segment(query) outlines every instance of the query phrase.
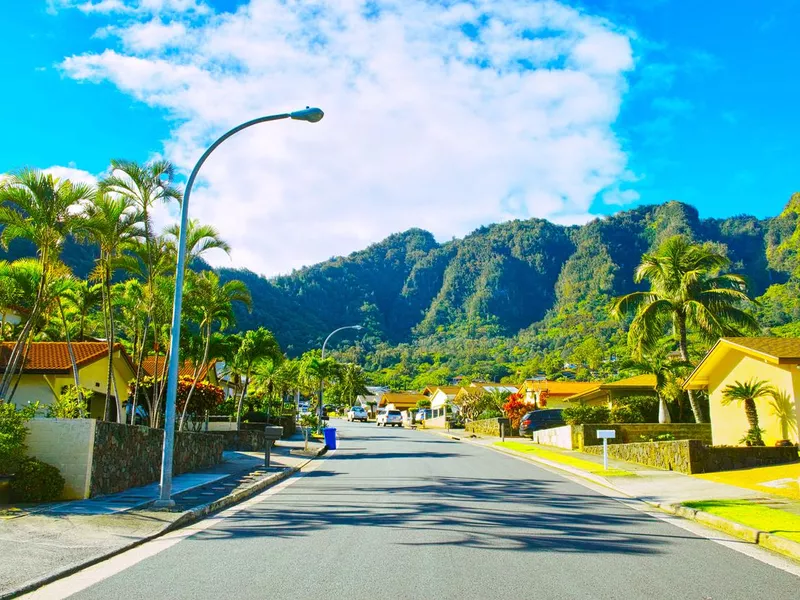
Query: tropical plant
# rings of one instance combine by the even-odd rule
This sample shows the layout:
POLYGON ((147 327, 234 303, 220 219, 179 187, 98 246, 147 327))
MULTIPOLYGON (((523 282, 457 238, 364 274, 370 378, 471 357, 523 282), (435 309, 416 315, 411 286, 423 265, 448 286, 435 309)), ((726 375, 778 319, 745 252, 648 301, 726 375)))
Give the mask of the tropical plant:
POLYGON ((202 358, 196 362, 193 377, 194 384, 190 390, 180 418, 179 429, 182 429, 187 409, 195 387, 203 370, 208 367, 209 355, 214 325, 218 326, 221 331, 231 325, 235 320, 233 312, 233 303, 238 302, 243 304, 249 309, 251 305, 251 297, 249 291, 243 282, 236 280, 229 281, 221 285, 219 276, 212 271, 204 271, 198 275, 194 275, 188 278, 187 303, 187 312, 198 324, 204 341, 202 358))
POLYGON ((722 404, 727 405, 734 401, 742 402, 749 426, 747 434, 743 440, 749 445, 763 446, 762 431, 759 426, 759 422, 756 403, 756 399, 769 396, 773 397, 777 392, 768 382, 752 378, 746 382, 737 381, 733 384, 727 385, 723 390, 722 404))
POLYGON ((318 425, 318 418, 316 414, 309 412, 301 415, 300 420, 300 424, 303 429, 304 435, 304 451, 308 452, 308 440, 311 429, 316 429, 318 425))
MULTIPOLYGON (((741 275, 719 273, 730 266, 730 259, 710 246, 693 243, 685 236, 679 235, 666 239, 654 254, 644 254, 634 276, 635 282, 649 281, 650 290, 634 292, 616 299, 611 308, 611 315, 620 320, 630 313, 634 315, 628 334, 629 344, 638 356, 658 344, 667 329, 671 328, 677 340, 681 359, 688 363, 689 355, 687 336, 690 328, 709 340, 725 335, 739 335, 760 330, 752 315, 742 308, 753 303, 747 293, 747 283, 741 275)), ((689 391, 689 399, 696 422, 703 422, 704 416, 693 391, 689 391)))
POLYGON ((531 407, 524 402, 522 394, 516 393, 509 396, 506 403, 502 407, 504 413, 509 420, 511 429, 511 431, 518 431, 520 426, 520 422, 523 416, 528 412, 531 407))
POLYGON ((92 396, 92 390, 86 389, 81 389, 74 385, 66 387, 60 394, 59 397, 48 406, 47 413, 47 417, 51 418, 70 419, 76 419, 87 418, 89 414, 86 398, 92 396))
POLYGON ((362 368, 356 364, 352 363, 348 363, 341 366, 338 373, 338 385, 343 403, 349 406, 354 404, 358 395, 365 395, 369 393, 366 387, 367 381, 366 377, 362 368))
POLYGON ((78 219, 74 208, 94 195, 94 191, 91 186, 58 179, 49 174, 30 169, 24 169, 4 179, 0 184, 0 245, 8 250, 8 244, 15 239, 25 239, 31 241, 36 247, 38 259, 42 268, 37 294, 25 324, 17 338, 13 349, 6 362, 6 367, 0 382, 0 398, 9 401, 13 392, 9 394, 10 384, 15 373, 23 364, 31 338, 31 329, 40 317, 43 306, 44 295, 52 272, 58 263, 63 244, 67 236, 73 231, 78 219))
POLYGON ((790 439, 790 431, 797 432, 797 420, 796 411, 789 394, 782 390, 773 389, 770 394, 770 399, 769 403, 772 409, 772 413, 780 423, 782 440, 786 440, 790 439))
POLYGON ((247 331, 244 335, 240 346, 234 356, 234 365, 243 378, 242 390, 237 405, 237 431, 241 426, 242 407, 253 372, 254 366, 260 361, 268 359, 280 360, 283 355, 277 342, 272 333, 264 328, 247 331))
MULTIPOLYGON (((228 243, 221 239, 219 232, 213 226, 202 224, 197 219, 189 219, 186 238, 186 253, 185 264, 189 267, 208 252, 215 249, 230 254, 231 249, 228 243)), ((180 224, 174 224, 166 229, 164 235, 169 253, 173 263, 177 260, 178 243, 180 234, 180 224)))
POLYGON ((35 458, 30 457, 23 460, 11 483, 10 492, 12 501, 23 503, 50 502, 60 498, 65 482, 58 468, 35 458))
POLYGON ((101 305, 103 297, 103 287, 101 283, 93 284, 83 280, 77 279, 74 284, 64 295, 64 299, 69 307, 73 308, 78 317, 76 341, 86 341, 86 334, 87 322, 94 309, 101 305))
POLYGON ((570 406, 563 409, 562 415, 565 422, 570 425, 595 424, 604 424, 610 422, 610 410, 605 406, 590 406, 581 401, 578 405, 570 406))
POLYGON ((8 475, 14 473, 24 458, 26 449, 25 442, 27 431, 26 422, 32 419, 38 409, 38 404, 29 404, 19 410, 13 403, 0 402, 0 474, 8 475))
POLYGON ((135 207, 127 197, 123 196, 114 197, 100 193, 95 196, 91 202, 85 205, 83 215, 84 219, 77 231, 78 236, 99 246, 100 254, 90 278, 102 284, 105 326, 108 349, 108 364, 106 394, 105 420, 109 419, 112 390, 113 385, 116 404, 116 417, 118 422, 123 422, 122 399, 116 385, 116 379, 113 375, 113 357, 116 334, 111 282, 116 270, 134 271, 136 267, 135 259, 128 253, 134 249, 134 242, 143 235, 140 225, 144 218, 144 213, 135 207))

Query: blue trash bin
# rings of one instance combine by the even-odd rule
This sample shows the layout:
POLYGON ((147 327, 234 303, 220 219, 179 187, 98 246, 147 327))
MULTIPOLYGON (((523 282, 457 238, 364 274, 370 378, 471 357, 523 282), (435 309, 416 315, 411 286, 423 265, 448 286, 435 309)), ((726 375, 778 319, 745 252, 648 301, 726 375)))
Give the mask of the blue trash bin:
POLYGON ((323 434, 325 443, 329 450, 333 450, 337 449, 336 428, 329 428, 323 428, 323 434))

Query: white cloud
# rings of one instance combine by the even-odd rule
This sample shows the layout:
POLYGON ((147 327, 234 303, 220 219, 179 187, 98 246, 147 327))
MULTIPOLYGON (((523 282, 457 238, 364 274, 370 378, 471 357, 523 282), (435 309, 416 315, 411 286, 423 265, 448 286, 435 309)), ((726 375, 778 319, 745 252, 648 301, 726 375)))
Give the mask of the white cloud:
POLYGON ((83 183, 92 185, 96 184, 98 180, 97 176, 84 170, 78 169, 73 166, 52 166, 43 170, 43 172, 50 174, 59 179, 67 179, 75 183, 83 183))
POLYGON ((140 16, 102 31, 120 42, 103 52, 67 57, 62 71, 79 81, 109 81, 127 94, 167 112, 176 122, 162 153, 187 173, 212 138, 240 122, 259 115, 316 105, 326 110, 326 118, 316 125, 286 121, 258 126, 227 141, 205 164, 191 203, 191 214, 218 227, 233 247, 233 262, 269 275, 352 251, 393 232, 416 226, 429 229, 441 239, 464 234, 476 226, 510 216, 551 217, 574 222, 586 220, 593 199, 625 178, 627 159, 612 129, 633 60, 628 36, 606 22, 552 1, 475 0, 443 6, 421 0, 379 1, 377 14, 368 14, 362 1, 252 0, 232 14, 181 17, 176 8, 201 6, 189 0, 125 2, 128 8, 150 7, 140 16))

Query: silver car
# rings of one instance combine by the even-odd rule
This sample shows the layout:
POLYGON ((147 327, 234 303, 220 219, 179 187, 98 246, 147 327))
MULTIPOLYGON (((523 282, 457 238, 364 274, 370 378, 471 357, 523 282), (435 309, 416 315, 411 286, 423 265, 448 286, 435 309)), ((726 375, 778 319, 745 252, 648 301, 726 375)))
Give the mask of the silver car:
POLYGON ((378 415, 376 425, 379 426, 383 425, 384 427, 388 425, 395 426, 403 426, 403 420, 401 412, 398 410, 386 410, 378 415))

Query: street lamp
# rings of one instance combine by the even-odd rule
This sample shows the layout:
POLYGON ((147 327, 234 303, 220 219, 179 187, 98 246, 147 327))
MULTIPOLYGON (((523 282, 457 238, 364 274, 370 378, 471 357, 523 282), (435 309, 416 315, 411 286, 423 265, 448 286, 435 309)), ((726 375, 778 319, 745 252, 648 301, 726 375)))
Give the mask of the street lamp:
POLYGON ((159 498, 154 505, 158 507, 171 507, 175 503, 171 500, 175 421, 175 415, 178 375, 181 306, 182 302, 186 247, 186 234, 188 226, 188 208, 191 191, 199 170, 211 153, 226 140, 237 133, 256 124, 285 119, 290 119, 316 123, 324 117, 322 109, 307 107, 305 109, 288 113, 260 117, 244 123, 232 129, 220 137, 206 150, 192 170, 187 183, 181 206, 180 226, 173 309, 168 374, 164 436, 159 498))
MULTIPOLYGON (((324 361, 325 351, 326 345, 329 339, 335 334, 340 331, 348 329, 360 330, 364 327, 360 325, 355 325, 351 326, 345 326, 332 331, 323 342, 321 356, 321 361, 324 361)), ((321 376, 320 383, 318 412, 319 422, 319 427, 322 428, 323 404, 323 396, 324 380, 321 376)))

